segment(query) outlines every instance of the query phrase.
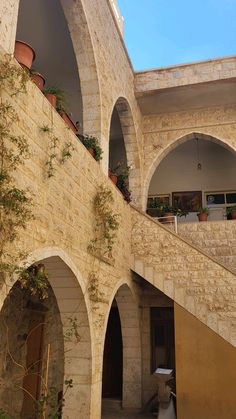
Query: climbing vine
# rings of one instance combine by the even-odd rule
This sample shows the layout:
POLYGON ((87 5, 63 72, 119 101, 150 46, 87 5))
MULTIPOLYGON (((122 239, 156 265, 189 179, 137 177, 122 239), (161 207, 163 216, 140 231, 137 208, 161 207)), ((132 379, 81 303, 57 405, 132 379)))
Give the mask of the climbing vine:
POLYGON ((88 246, 88 250, 92 253, 99 256, 107 256, 108 258, 112 258, 112 252, 116 237, 116 233, 119 227, 119 222, 120 214, 113 211, 114 198, 111 190, 103 185, 100 185, 94 199, 95 225, 95 238, 91 240, 88 246))
POLYGON ((26 85, 28 76, 26 72, 12 62, 9 56, 5 56, 0 65, 0 91, 1 95, 0 108, 0 282, 3 283, 6 279, 6 275, 11 275, 16 271, 17 267, 16 260, 22 257, 22 253, 18 251, 13 252, 10 248, 19 236, 19 232, 26 228, 27 223, 33 218, 33 214, 32 209, 33 203, 31 195, 27 189, 19 188, 15 179, 15 173, 16 169, 23 165, 30 155, 28 144, 24 136, 14 134, 14 125, 19 121, 19 117, 15 109, 9 101, 3 99, 3 92, 7 87, 10 92, 10 96, 14 96, 26 92, 26 85))
POLYGON ((59 153, 59 147, 60 141, 58 137, 54 134, 54 130, 47 125, 43 125, 40 129, 41 132, 44 133, 48 134, 49 142, 49 156, 46 162, 46 174, 48 178, 50 178, 54 176, 56 171, 56 165, 59 164, 65 164, 68 159, 72 157, 72 153, 75 149, 71 141, 65 141, 65 142, 61 151, 61 153, 59 153))

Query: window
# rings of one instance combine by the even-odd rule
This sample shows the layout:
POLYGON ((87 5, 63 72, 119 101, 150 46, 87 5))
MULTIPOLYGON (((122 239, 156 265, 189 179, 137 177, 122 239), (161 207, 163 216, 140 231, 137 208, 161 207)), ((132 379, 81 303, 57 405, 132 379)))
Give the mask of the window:
POLYGON ((207 205, 211 208, 226 208, 231 206, 236 205, 236 192, 234 191, 226 191, 222 192, 209 192, 205 194, 206 207, 207 205))
POLYGON ((151 308, 150 312, 151 338, 151 372, 153 373, 158 367, 169 368, 175 368, 175 356, 174 333, 174 311, 173 307, 160 307, 158 308, 151 308))
POLYGON ((148 198, 147 204, 147 208, 151 208, 155 207, 157 203, 161 203, 165 205, 169 205, 170 203, 170 195, 168 194, 163 194, 159 195, 149 195, 148 198))

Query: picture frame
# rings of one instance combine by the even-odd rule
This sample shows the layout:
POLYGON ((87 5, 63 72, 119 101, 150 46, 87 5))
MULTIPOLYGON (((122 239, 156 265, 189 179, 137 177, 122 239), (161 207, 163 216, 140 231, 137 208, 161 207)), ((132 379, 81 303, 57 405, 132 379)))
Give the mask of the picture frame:
POLYGON ((173 206, 177 206, 179 209, 184 210, 190 212, 197 212, 202 206, 202 191, 181 191, 179 192, 172 192, 172 204, 173 206))

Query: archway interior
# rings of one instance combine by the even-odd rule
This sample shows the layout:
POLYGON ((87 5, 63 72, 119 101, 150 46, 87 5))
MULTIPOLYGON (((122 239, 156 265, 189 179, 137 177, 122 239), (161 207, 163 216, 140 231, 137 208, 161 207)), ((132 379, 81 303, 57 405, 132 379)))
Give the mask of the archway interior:
MULTIPOLYGON (((12 288, 4 304, 0 314, 0 361, 2 385, 0 392, 0 406, 12 417, 23 417, 27 419, 35 418, 41 411, 38 402, 43 400, 44 396, 48 395, 48 399, 55 409, 63 391, 64 361, 63 329, 57 302, 51 287, 48 283, 47 298, 42 300, 37 295, 33 295, 28 289, 22 289, 18 280, 12 288)), ((45 402, 45 413, 49 414, 47 402, 45 402)))
POLYGON ((224 219, 226 216, 226 208, 236 204, 236 162, 235 155, 225 147, 216 142, 194 136, 194 138, 190 139, 178 146, 164 158, 157 168, 151 180, 148 193, 148 208, 155 198, 158 197, 171 205, 183 205, 189 212, 186 218, 182 216, 178 221, 197 221, 197 214, 199 207, 208 207, 210 212, 209 217, 210 220, 224 219))
POLYGON ((102 397, 105 399, 113 399, 122 400, 123 374, 123 348, 121 328, 121 324, 118 307, 117 306, 115 298, 110 311, 107 327, 104 349, 103 366, 102 397))
POLYGON ((119 114, 117 109, 115 105, 112 115, 110 128, 109 147, 109 168, 111 171, 115 171, 115 170, 119 164, 121 164, 125 166, 127 166, 127 158, 123 134, 119 114))
POLYGON ((23 41, 29 44, 34 48, 36 55, 32 68, 42 74, 46 80, 45 87, 56 87, 64 91, 66 102, 66 110, 75 124, 79 120, 81 127, 83 122, 81 88, 76 60, 67 22, 61 5, 60 0, 20 0, 16 39, 23 41))

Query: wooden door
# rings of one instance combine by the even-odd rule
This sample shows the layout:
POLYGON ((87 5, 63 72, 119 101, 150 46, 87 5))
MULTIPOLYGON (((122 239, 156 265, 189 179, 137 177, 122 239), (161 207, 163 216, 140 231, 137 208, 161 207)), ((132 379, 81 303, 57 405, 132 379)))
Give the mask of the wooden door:
POLYGON ((27 372, 23 380, 24 397, 22 406, 21 417, 25 419, 28 418, 32 419, 35 418, 35 400, 38 400, 40 396, 41 378, 42 357, 43 341, 43 334, 45 318, 44 314, 37 312, 32 312, 31 319, 30 319, 28 335, 26 343, 27 347, 26 354, 26 364, 27 372))
POLYGON ((107 329, 105 341, 104 351, 103 370, 103 398, 107 398, 122 399, 122 388, 123 366, 123 348, 122 341, 121 326, 119 312, 117 307, 112 307, 110 312, 107 329))

